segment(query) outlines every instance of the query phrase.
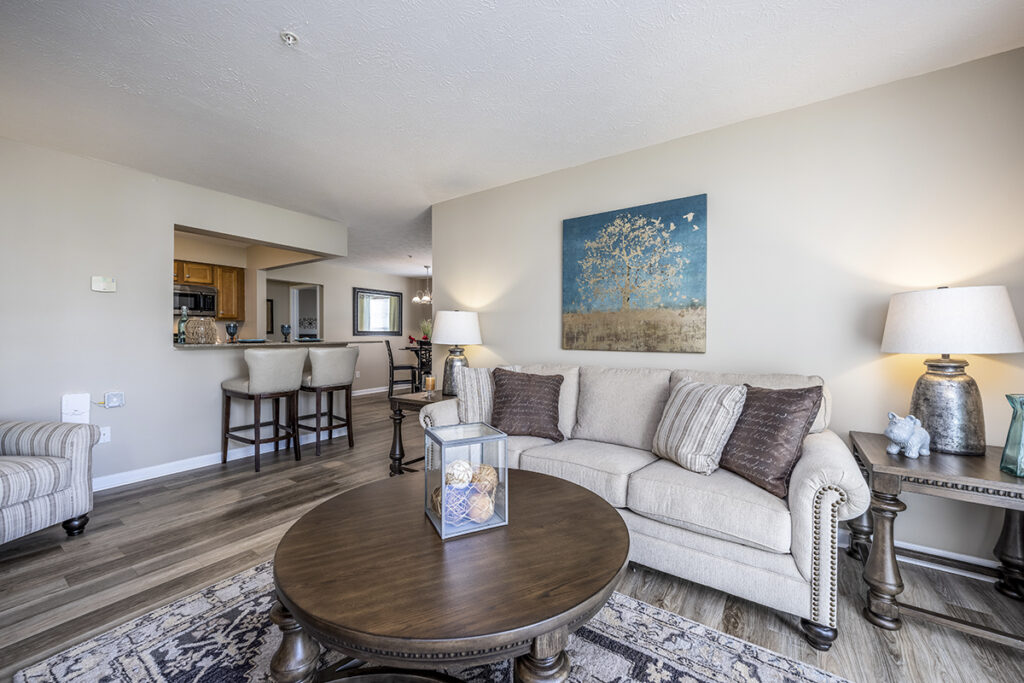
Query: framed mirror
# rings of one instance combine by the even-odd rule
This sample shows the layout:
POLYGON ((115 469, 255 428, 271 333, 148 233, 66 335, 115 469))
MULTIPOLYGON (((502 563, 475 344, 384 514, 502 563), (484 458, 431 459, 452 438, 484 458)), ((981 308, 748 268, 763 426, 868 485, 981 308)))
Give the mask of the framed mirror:
POLYGON ((402 332, 402 293, 393 291, 359 288, 353 287, 353 334, 363 336, 400 336, 402 332))

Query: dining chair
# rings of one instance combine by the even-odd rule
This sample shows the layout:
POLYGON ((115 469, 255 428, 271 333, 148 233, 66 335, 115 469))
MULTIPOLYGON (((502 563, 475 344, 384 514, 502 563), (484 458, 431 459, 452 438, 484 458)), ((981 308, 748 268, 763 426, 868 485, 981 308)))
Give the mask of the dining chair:
POLYGON ((395 386, 401 386, 408 385, 413 391, 417 383, 417 366, 409 364, 407 365, 395 365, 392 348, 389 340, 384 340, 387 352, 389 368, 388 398, 392 398, 395 386), (406 371, 410 373, 410 378, 396 379, 395 374, 406 371))

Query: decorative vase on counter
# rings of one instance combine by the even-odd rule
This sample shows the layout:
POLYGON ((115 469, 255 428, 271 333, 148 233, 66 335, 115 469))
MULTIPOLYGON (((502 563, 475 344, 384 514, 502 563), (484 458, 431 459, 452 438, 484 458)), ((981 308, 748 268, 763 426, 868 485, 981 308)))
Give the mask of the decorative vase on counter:
POLYGON ((1013 410, 1009 429, 1001 460, 1000 467, 1002 471, 1017 477, 1024 477, 1024 394, 1007 394, 1006 397, 1013 410))
POLYGON ((212 318, 206 317, 189 318, 185 326, 185 344, 216 344, 218 340, 216 324, 212 318))
POLYGON ((225 327, 226 331, 229 336, 229 342, 233 343, 237 334, 238 330, 238 324, 235 322, 228 322, 225 327))
POLYGON ((286 343, 290 342, 288 338, 291 332, 291 326, 288 324, 282 324, 280 329, 282 334, 284 338, 284 342, 286 343))

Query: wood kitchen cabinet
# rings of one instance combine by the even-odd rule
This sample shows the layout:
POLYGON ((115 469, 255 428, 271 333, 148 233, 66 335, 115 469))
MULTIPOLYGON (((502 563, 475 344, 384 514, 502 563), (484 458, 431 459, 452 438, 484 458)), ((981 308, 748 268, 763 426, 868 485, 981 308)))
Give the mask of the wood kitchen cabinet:
POLYGON ((183 270, 184 262, 177 260, 173 261, 174 269, 174 273, 173 280, 175 284, 182 283, 184 282, 184 275, 183 270))
POLYGON ((197 284, 214 285, 214 272, 215 266, 210 264, 190 262, 186 261, 182 263, 183 276, 184 278, 182 282, 186 284, 197 284))
POLYGON ((218 320, 245 320, 245 300, 244 289, 245 269, 241 268, 225 266, 213 266, 214 283, 218 291, 218 320))

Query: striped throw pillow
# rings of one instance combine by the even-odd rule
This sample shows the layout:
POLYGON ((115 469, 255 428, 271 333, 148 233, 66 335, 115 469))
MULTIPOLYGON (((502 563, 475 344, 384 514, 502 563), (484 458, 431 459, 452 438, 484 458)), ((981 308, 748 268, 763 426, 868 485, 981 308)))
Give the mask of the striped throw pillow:
POLYGON ((744 386, 706 384, 693 382, 680 382, 673 388, 654 437, 653 452, 660 457, 673 461, 688 470, 703 474, 710 474, 718 468, 722 452, 742 411, 747 391, 744 386))
POLYGON ((457 398, 457 410, 459 422, 463 424, 479 422, 490 423, 492 418, 494 391, 494 385, 491 368, 474 368, 458 365, 455 369, 455 378, 457 398))

